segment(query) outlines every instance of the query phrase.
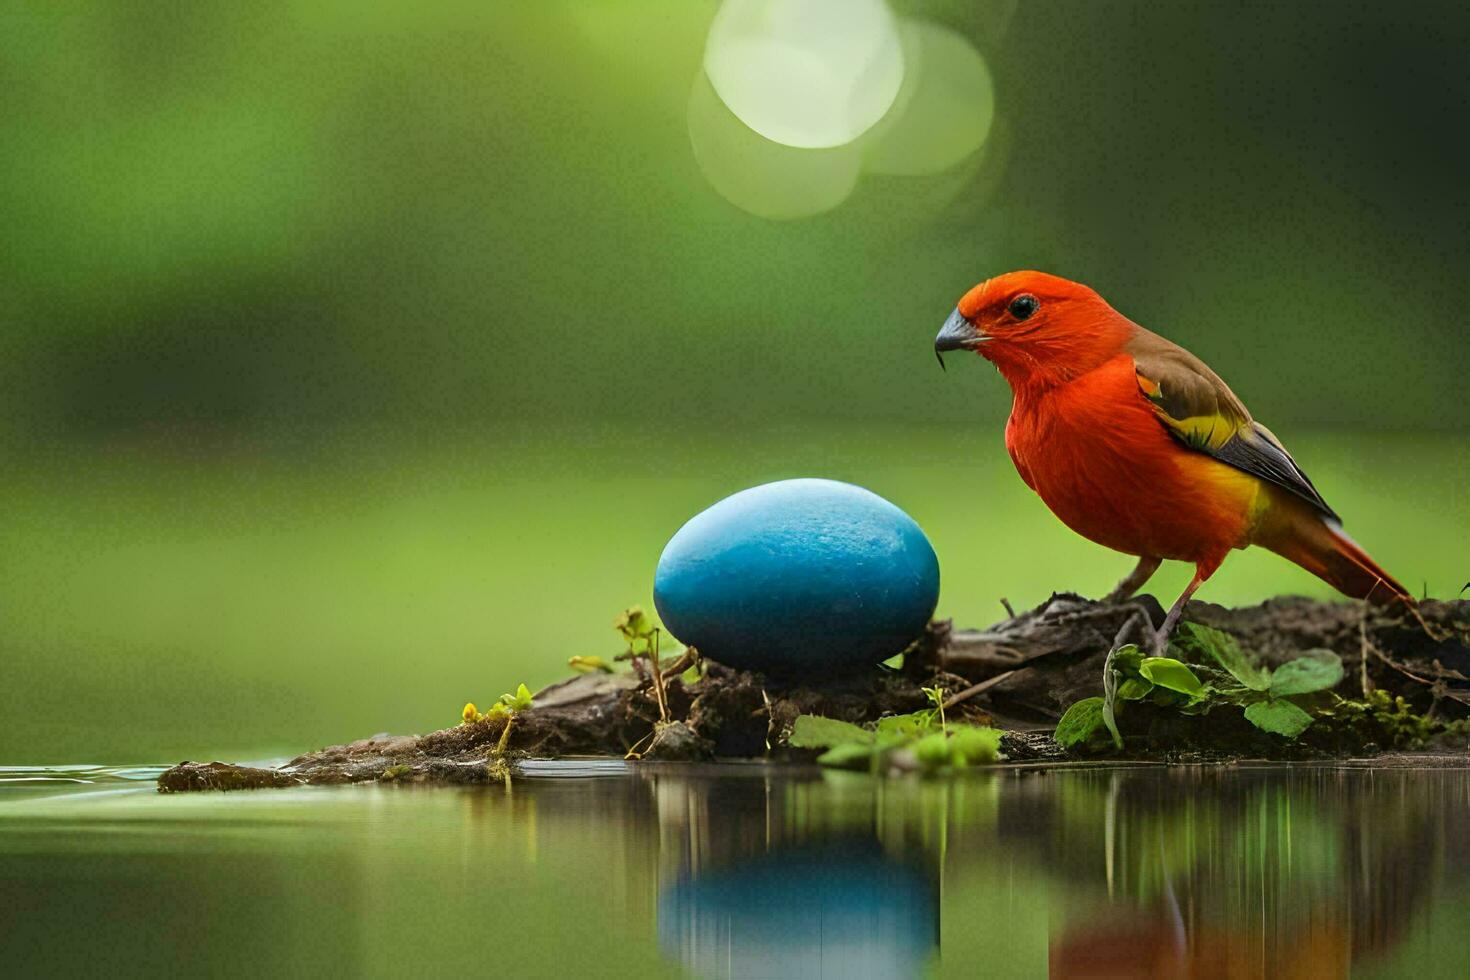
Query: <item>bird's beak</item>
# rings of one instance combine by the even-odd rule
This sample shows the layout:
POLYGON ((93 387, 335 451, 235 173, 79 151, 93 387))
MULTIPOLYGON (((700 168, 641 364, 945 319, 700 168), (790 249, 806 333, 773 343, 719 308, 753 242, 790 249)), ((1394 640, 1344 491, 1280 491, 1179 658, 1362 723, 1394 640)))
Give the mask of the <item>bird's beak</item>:
POLYGON ((960 349, 973 350, 991 338, 982 333, 956 308, 950 314, 935 339, 934 348, 942 368, 944 364, 942 357, 943 352, 960 349))

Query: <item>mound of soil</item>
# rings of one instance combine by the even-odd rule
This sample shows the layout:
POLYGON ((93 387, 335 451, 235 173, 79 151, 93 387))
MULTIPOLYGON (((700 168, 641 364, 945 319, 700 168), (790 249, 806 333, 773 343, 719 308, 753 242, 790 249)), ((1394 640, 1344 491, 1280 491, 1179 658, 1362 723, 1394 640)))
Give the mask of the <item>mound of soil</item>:
MULTIPOLYGON (((926 707, 925 687, 941 687, 951 696, 950 717, 997 724, 1007 730, 1001 750, 1014 761, 1060 759, 1064 754, 1045 733, 1072 702, 1101 693, 1102 668, 1109 650, 1120 642, 1143 642, 1164 617, 1158 602, 1146 596, 1124 604, 1105 604, 1059 593, 1036 608, 981 630, 954 630, 950 621, 935 621, 905 657, 904 666, 835 677, 783 677, 738 671, 711 662, 692 684, 672 675, 664 683, 669 722, 661 722, 651 678, 632 673, 578 675, 535 694, 535 706, 510 717, 486 719, 419 736, 381 735, 300 755, 276 770, 184 761, 159 778, 161 792, 378 781, 473 783, 506 778, 519 758, 628 755, 650 760, 687 760, 812 757, 785 744, 798 714, 818 714, 860 724, 926 707)), ((1424 602, 1416 615, 1288 597, 1237 610, 1193 602, 1184 618, 1230 632, 1268 664, 1279 663, 1305 649, 1328 648, 1342 656, 1349 670, 1337 693, 1356 698, 1375 688, 1404 697, 1413 710, 1450 718, 1470 714, 1470 602, 1424 602)), ((1331 734, 1293 744, 1227 723, 1184 730, 1163 719, 1136 744, 1155 757, 1360 755, 1392 747, 1374 742, 1373 732, 1331 734), (1201 731, 1221 744, 1200 743, 1201 731)))

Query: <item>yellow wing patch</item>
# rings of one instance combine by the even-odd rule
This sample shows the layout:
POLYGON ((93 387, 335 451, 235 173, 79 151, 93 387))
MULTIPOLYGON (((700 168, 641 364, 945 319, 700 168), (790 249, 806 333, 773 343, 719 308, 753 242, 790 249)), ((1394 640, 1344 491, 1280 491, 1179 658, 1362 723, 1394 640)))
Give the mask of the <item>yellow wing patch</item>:
POLYGON ((1293 493, 1332 520, 1337 517, 1284 447, 1269 431, 1254 421, 1245 407, 1223 381, 1193 355, 1140 327, 1131 347, 1139 389, 1150 402, 1159 421, 1182 445, 1293 493))
POLYGON ((1230 420, 1221 415, 1197 416, 1176 420, 1161 412, 1161 416, 1167 425, 1188 445, 1194 448, 1212 452, 1217 451, 1233 438, 1238 430, 1238 426, 1230 420))
POLYGON ((1187 393, 1172 393, 1165 390, 1164 384, 1140 373, 1136 375, 1140 389, 1153 404, 1160 419, 1182 442, 1194 449, 1213 454, 1233 438, 1241 428, 1242 420, 1218 411, 1186 415, 1188 400, 1180 396, 1187 393))

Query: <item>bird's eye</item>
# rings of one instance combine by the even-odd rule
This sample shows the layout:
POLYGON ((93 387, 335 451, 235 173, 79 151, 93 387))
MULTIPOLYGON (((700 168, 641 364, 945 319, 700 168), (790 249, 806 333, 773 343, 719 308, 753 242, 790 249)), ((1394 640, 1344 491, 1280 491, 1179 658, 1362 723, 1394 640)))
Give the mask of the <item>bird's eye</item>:
POLYGON ((1031 294, 1022 294, 1013 298, 1008 305, 1008 310, 1013 317, 1018 320, 1027 320, 1040 306, 1039 300, 1031 294))

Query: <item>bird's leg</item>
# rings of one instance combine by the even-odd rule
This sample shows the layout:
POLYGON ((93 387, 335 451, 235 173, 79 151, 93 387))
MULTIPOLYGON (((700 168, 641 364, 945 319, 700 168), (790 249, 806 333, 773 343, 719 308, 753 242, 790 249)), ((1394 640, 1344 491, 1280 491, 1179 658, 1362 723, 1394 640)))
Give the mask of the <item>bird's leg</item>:
POLYGON ((1165 649, 1187 604, 1196 592, 1213 574, 1219 566, 1220 560, 1197 563, 1194 577, 1179 598, 1170 609, 1158 634, 1158 649, 1165 649))
POLYGON ((1115 604, 1125 601, 1133 596, 1148 581, 1161 565, 1162 559, 1144 556, 1140 558, 1136 567, 1126 576, 1117 585, 1102 601, 1105 604, 1115 604))

